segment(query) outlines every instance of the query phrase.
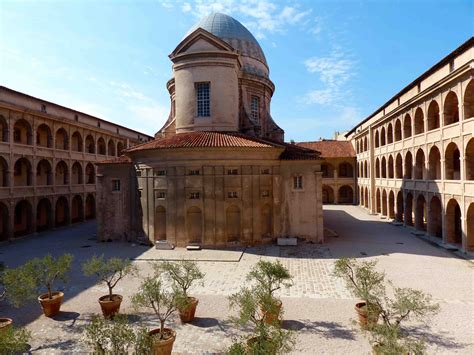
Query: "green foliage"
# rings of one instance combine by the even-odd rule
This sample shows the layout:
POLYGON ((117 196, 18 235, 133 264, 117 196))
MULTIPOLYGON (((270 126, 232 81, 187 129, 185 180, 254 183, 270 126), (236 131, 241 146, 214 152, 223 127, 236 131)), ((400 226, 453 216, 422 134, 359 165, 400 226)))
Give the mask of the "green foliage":
POLYGON ((121 279, 128 275, 138 275, 138 269, 130 260, 114 257, 105 260, 103 255, 97 257, 95 254, 91 259, 87 260, 82 266, 82 269, 85 276, 96 276, 101 281, 105 282, 109 290, 109 297, 111 298, 113 293, 113 289, 121 279))
POLYGON ((49 298, 52 299, 52 290, 53 284, 57 279, 67 283, 67 273, 71 270, 73 258, 72 254, 65 254, 57 258, 54 258, 49 254, 42 258, 34 258, 23 265, 22 270, 27 280, 33 280, 36 285, 36 288, 44 287, 47 289, 49 298))
POLYGON ((259 260, 255 266, 252 269, 247 276, 247 280, 252 281, 256 281, 258 286, 264 290, 268 295, 272 296, 275 291, 279 289, 283 286, 288 288, 288 287, 292 286, 292 277, 287 269, 278 260, 274 262, 259 260))
POLYGON ((139 290, 132 298, 132 303, 136 309, 145 308, 149 308, 153 310, 160 322, 160 339, 163 339, 164 335, 164 326, 167 319, 176 311, 178 306, 177 303, 178 291, 174 288, 167 287, 160 275, 154 275, 154 277, 148 277, 144 279, 140 286, 139 290))
POLYGON ((24 267, 21 266, 17 268, 5 268, 0 275, 0 282, 2 285, 3 290, 2 291, 1 300, 7 299, 9 303, 18 308, 29 299, 36 298, 36 289, 37 287, 35 279, 24 267))
POLYGON ((31 338, 30 332, 22 328, 18 329, 14 329, 11 325, 8 329, 4 329, 0 331, 0 354, 8 354, 20 352, 24 352, 28 351, 29 347, 28 342, 31 338))
POLYGON ((173 286, 178 287, 183 294, 186 298, 188 296, 187 292, 189 289, 195 282, 204 278, 205 274, 201 272, 196 262, 187 260, 182 260, 178 262, 171 262, 165 261, 159 264, 155 264, 154 267, 157 274, 162 272, 173 281, 173 286))
POLYGON ((371 330, 371 338, 378 355, 392 355, 407 354, 416 355, 423 354, 425 350, 424 344, 421 340, 413 339, 405 334, 402 334, 401 329, 397 326, 392 326, 382 323, 374 326, 371 330))

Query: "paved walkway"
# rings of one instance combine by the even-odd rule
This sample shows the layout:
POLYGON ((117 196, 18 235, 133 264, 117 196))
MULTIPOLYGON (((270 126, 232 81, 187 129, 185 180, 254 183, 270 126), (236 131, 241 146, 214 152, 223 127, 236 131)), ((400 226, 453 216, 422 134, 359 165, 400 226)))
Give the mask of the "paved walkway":
MULTIPOLYGON (((367 354, 371 352, 368 340, 351 324, 355 316, 353 309, 354 301, 340 280, 331 277, 334 260, 342 256, 377 259, 380 267, 397 286, 418 288, 431 293, 441 306, 441 312, 426 326, 419 328, 429 341, 429 354, 474 353, 474 272, 472 264, 416 238, 407 229, 389 224, 355 206, 325 206, 325 225, 338 233, 339 237, 329 238, 324 245, 306 245, 298 247, 275 247, 247 248, 239 262, 198 262, 206 274, 204 286, 195 287, 191 292, 200 299, 195 323, 182 326, 174 317, 171 324, 178 334, 174 349, 178 353, 196 354, 222 352, 238 334, 228 322, 227 296, 238 290, 245 282, 245 275, 260 258, 271 260, 277 259, 287 266, 294 277, 295 285, 281 293, 285 311, 285 327, 299 330, 295 354, 367 354)), ((32 257, 50 252, 57 255, 67 252, 75 254, 74 268, 69 284, 59 286, 67 294, 61 315, 52 320, 42 316, 38 305, 34 303, 18 310, 3 306, 0 314, 14 318, 17 325, 25 325, 33 332, 31 344, 33 353, 57 353, 84 352, 88 349, 81 340, 82 329, 92 315, 101 311, 96 299, 107 291, 82 275, 80 269, 82 262, 93 254, 116 255, 135 259, 143 276, 151 271, 150 262, 141 260, 148 247, 123 243, 96 243, 95 238, 95 223, 88 223, 67 229, 58 230, 0 247, 0 259, 10 266, 17 265, 32 257)), ((128 298, 137 290, 140 280, 128 278, 116 288, 116 292, 124 295, 123 312, 133 314, 128 298)), ((148 314, 138 314, 132 320, 154 327, 158 323, 148 314)))

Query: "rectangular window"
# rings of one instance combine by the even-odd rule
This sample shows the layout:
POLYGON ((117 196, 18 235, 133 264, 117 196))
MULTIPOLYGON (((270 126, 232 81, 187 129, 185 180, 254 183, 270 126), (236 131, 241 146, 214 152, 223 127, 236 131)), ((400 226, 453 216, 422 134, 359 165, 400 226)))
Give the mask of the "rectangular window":
POLYGON ((193 176, 197 175, 200 175, 200 170, 189 170, 189 174, 187 175, 195 175, 193 176))
POLYGON ((166 174, 166 170, 159 170, 155 171, 155 176, 165 176, 166 174))
POLYGON ((210 83, 208 82, 203 82, 201 83, 196 83, 196 89, 197 111, 197 116, 200 117, 210 117, 210 83))
POLYGON ((293 185, 294 189, 303 189, 303 177, 301 176, 294 176, 293 179, 293 185))
POLYGON ((112 180, 112 191, 120 191, 121 186, 120 184, 120 180, 116 179, 112 180))
POLYGON ((200 199, 200 193, 198 192, 194 192, 190 193, 190 199, 200 199))
POLYGON ((237 197, 237 192, 233 191, 229 192, 228 193, 228 198, 237 198, 238 196, 237 197))
POLYGON ((251 99, 251 118, 256 121, 260 120, 259 119, 259 105, 260 107, 259 100, 260 102, 259 97, 255 96, 252 96, 251 99))
POLYGON ((160 199, 165 199, 166 197, 166 193, 164 191, 161 191, 157 192, 157 198, 160 199))
POLYGON ((228 169, 227 172, 228 175, 238 175, 238 169, 228 169))
POLYGON ((266 168, 264 169, 262 169, 261 174, 266 175, 270 174, 270 169, 266 168))

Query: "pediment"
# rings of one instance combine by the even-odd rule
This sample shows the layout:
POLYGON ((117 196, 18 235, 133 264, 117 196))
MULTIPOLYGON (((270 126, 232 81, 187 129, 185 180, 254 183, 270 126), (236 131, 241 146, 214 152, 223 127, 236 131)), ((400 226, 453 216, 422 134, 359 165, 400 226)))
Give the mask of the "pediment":
POLYGON ((169 56, 171 58, 175 57, 181 54, 189 53, 202 52, 217 51, 232 52, 236 52, 234 48, 226 42, 207 31, 201 28, 198 28, 181 41, 175 49, 169 56))

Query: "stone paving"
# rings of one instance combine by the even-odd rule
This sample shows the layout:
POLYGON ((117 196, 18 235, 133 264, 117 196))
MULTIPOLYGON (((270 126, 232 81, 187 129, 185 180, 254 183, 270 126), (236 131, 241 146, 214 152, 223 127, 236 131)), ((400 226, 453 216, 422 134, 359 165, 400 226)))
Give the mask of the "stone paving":
MULTIPOLYGON (((324 245, 307 244, 296 247, 280 247, 274 246, 247 248, 238 262, 211 261, 199 261, 199 265, 206 275, 205 285, 195 287, 191 293, 200 299, 196 320, 193 324, 181 325, 175 316, 170 324, 178 333, 174 349, 176 353, 189 354, 221 353, 239 333, 228 322, 229 315, 227 297, 245 284, 245 275, 259 259, 280 260, 294 276, 294 286, 281 292, 285 314, 284 328, 298 329, 298 340, 294 354, 367 354, 371 352, 368 340, 351 324, 355 316, 353 309, 354 301, 340 280, 331 276, 334 260, 342 256, 377 259, 380 267, 397 286, 419 288, 430 293, 440 303, 441 311, 429 325, 415 329, 428 340, 430 354, 474 353, 474 268, 472 263, 462 260, 411 235, 409 229, 394 226, 366 213, 356 206, 325 206, 325 226, 337 232, 338 236, 329 238, 324 245)), ((101 313, 96 299, 106 292, 105 288, 82 275, 80 265, 93 254, 117 255, 134 259, 143 276, 151 272, 150 261, 141 260, 150 249, 139 245, 123 243, 96 243, 95 238, 95 223, 86 224, 41 234, 0 247, 0 258, 7 266, 17 266, 32 257, 52 252, 55 256, 69 251, 75 255, 74 267, 69 284, 57 286, 66 293, 61 315, 53 319, 45 318, 35 302, 20 309, 13 309, 8 306, 1 307, 1 315, 13 318, 16 325, 23 325, 32 331, 31 352, 36 353, 65 353, 90 351, 81 339, 83 328, 94 313, 101 313)), ((134 323, 155 327, 157 323, 150 314, 135 313, 128 301, 139 285, 139 278, 127 278, 114 290, 124 296, 122 311, 130 315, 134 323)))

